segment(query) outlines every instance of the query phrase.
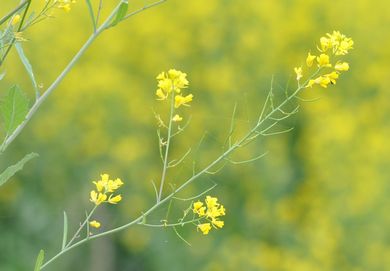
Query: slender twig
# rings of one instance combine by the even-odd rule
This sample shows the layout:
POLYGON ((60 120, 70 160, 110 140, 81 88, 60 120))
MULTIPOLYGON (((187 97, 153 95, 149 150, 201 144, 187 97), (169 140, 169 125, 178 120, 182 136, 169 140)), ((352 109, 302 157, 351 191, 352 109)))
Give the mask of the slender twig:
MULTIPOLYGON (((158 203, 161 199, 163 189, 166 177, 168 166, 169 168, 168 157, 169 153, 169 149, 172 137, 172 130, 173 118, 174 110, 175 110, 174 106, 175 100, 174 102, 175 95, 172 93, 174 93, 174 89, 172 89, 171 99, 170 110, 168 127, 167 140, 165 147, 165 151, 163 167, 161 179, 160 184, 159 193, 157 199, 158 203)), ((173 86, 173 81, 172 84, 173 86)))
MULTIPOLYGON (((94 207, 86 217, 86 219, 80 225, 80 226, 68 243, 65 245, 64 249, 67 249, 72 243, 79 235, 81 231, 84 227, 89 221, 97 207, 97 205, 94 206, 94 207)), ((89 232, 86 233, 89 234, 89 232)))

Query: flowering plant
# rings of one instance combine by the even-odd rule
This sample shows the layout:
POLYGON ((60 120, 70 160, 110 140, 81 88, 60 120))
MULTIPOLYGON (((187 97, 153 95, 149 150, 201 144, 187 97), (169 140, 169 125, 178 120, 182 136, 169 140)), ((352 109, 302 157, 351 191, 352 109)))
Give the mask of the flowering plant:
MULTIPOLYGON (((308 53, 305 65, 294 67, 298 88, 286 92, 286 96, 279 104, 274 99, 272 84, 257 119, 252 122, 252 126, 241 136, 233 137, 235 122, 235 107, 231 121, 230 130, 222 153, 201 169, 194 169, 192 175, 182 182, 169 193, 165 193, 168 171, 181 165, 191 151, 186 152, 180 159, 172 159, 170 153, 174 138, 182 133, 190 122, 186 114, 194 102, 201 101, 201 95, 189 93, 189 81, 186 73, 173 69, 159 73, 156 78, 157 82, 156 99, 168 108, 169 114, 164 117, 156 113, 158 129, 159 148, 162 164, 161 178, 159 184, 153 183, 155 191, 155 201, 139 216, 109 230, 102 230, 104 223, 94 212, 103 205, 118 205, 122 200, 122 194, 117 193, 124 183, 120 178, 112 178, 106 173, 101 174, 100 179, 92 182, 95 187, 88 193, 92 207, 72 237, 68 239, 68 215, 64 212, 63 240, 61 250, 51 258, 45 261, 44 253, 42 249, 37 257, 35 270, 42 270, 67 252, 86 242, 124 230, 135 225, 150 227, 172 228, 183 241, 188 243, 177 229, 186 225, 192 225, 204 236, 213 231, 222 229, 225 225, 223 218, 227 212, 224 205, 220 204, 217 197, 208 195, 215 185, 190 198, 180 198, 178 194, 204 174, 213 174, 222 169, 226 163, 237 164, 249 163, 262 158, 265 153, 249 159, 237 161, 230 157, 235 151, 262 137, 284 133, 292 129, 276 130, 277 124, 298 112, 299 104, 289 112, 287 105, 293 100, 299 98, 298 94, 317 86, 325 88, 336 83, 342 73, 349 70, 349 64, 342 59, 353 47, 353 40, 336 31, 321 38, 317 49, 319 55, 308 53), (190 202, 182 217, 168 220, 168 215, 158 223, 149 223, 147 218, 163 205, 170 205, 174 201, 190 202), (184 119, 186 125, 180 125, 184 119), (200 199, 205 195, 205 200, 200 199)), ((14 46, 31 80, 36 99, 31 107, 22 89, 16 86, 11 87, 0 106, 0 112, 3 118, 5 133, 0 152, 4 153, 8 147, 21 132, 40 106, 57 87, 96 38, 105 31, 117 25, 128 18, 145 10, 165 2, 161 0, 132 12, 128 12, 128 1, 121 0, 104 22, 100 23, 102 0, 100 0, 96 13, 90 0, 86 1, 91 19, 93 31, 90 37, 52 84, 41 94, 41 88, 36 82, 32 67, 23 50, 25 31, 37 23, 52 17, 52 12, 58 9, 69 13, 76 1, 72 0, 47 0, 40 12, 26 19, 30 6, 31 0, 26 0, 0 20, 0 24, 3 28, 0 34, 0 66, 4 65, 6 58, 14 46)), ((7 168, 0 176, 0 186, 4 184, 30 160, 37 156, 34 152, 27 155, 17 163, 7 168)), ((0 73, 0 81, 6 74, 0 73)))

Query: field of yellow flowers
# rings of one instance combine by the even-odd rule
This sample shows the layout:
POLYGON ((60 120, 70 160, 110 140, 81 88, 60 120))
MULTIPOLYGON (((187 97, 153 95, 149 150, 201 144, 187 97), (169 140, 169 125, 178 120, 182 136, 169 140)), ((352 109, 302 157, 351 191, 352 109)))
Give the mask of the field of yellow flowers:
MULTIPOLYGON (((7 160, 16 161, 27 152, 37 152, 41 156, 30 163, 0 190, 0 271, 31 270, 40 247, 55 252, 59 246, 62 227, 62 214, 64 209, 75 227, 85 211, 92 180, 102 172, 109 172, 123 180, 121 205, 102 207, 98 214, 105 219, 103 227, 112 227, 140 214, 154 198, 152 182, 161 170, 155 113, 163 110, 156 98, 156 74, 173 67, 186 72, 194 99, 184 117, 191 118, 191 124, 176 141, 171 153, 178 156, 204 139, 201 146, 191 157, 206 164, 219 154, 229 127, 232 111, 237 103, 238 127, 246 127, 248 119, 254 118, 265 99, 272 79, 276 98, 283 97, 286 88, 296 84, 294 68, 303 64, 308 51, 314 52, 319 37, 328 31, 339 30, 354 40, 354 50, 348 57, 350 68, 335 85, 328 88, 308 88, 301 96, 309 102, 301 102, 299 113, 281 124, 284 128, 295 127, 291 132, 266 138, 235 154, 238 160, 268 152, 262 159, 246 165, 229 165, 215 175, 208 175, 183 193, 190 196, 214 182, 219 186, 212 192, 222 200, 227 211, 224 228, 204 236, 192 228, 180 230, 190 246, 169 230, 138 227, 92 242, 73 251, 53 264, 48 270, 92 270, 96 271, 121 270, 217 271, 221 270, 308 271, 382 271, 390 267, 390 141, 390 37, 388 33, 390 6, 387 1, 347 0, 327 2, 317 0, 243 1, 219 0, 169 0, 163 4, 138 15, 101 36, 38 112, 7 152, 7 160)), ((78 0, 69 12, 57 10, 52 18, 39 23, 24 33, 26 53, 29 57, 40 85, 46 86, 51 83, 87 38, 92 28, 85 1, 78 0)), ((0 91, 18 81, 24 90, 30 88, 30 81, 14 51, 10 52, 7 76, 0 84, 0 91)), ((0 2, 0 17, 19 2, 9 0, 0 2)), ((176 172, 175 179, 179 180, 193 169, 190 161, 176 172)), ((129 9, 141 8, 147 0, 129 1, 129 9)), ((105 0, 103 14, 118 1, 105 0)), ((9 164, 0 156, 0 165, 9 164)), ((32 4, 39 6, 43 0, 32 4)))

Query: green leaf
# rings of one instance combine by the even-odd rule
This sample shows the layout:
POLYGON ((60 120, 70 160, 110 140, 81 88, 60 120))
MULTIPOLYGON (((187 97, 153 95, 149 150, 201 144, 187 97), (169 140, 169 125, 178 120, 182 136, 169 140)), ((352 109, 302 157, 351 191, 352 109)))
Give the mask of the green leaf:
POLYGON ((11 166, 10 166, 0 174, 0 186, 1 186, 7 182, 15 173, 23 169, 23 166, 30 160, 34 158, 40 156, 36 153, 29 153, 31 154, 27 154, 25 157, 15 164, 11 166))
POLYGON ((67 240, 68 226, 68 221, 66 212, 64 210, 63 216, 64 214, 64 218, 63 233, 62 250, 65 248, 67 240))
POLYGON ((34 271, 40 271, 44 260, 44 250, 41 249, 37 257, 35 265, 34 271))
POLYGON ((116 14, 116 16, 111 25, 111 26, 115 26, 116 25, 126 16, 128 9, 128 2, 127 0, 123 0, 120 5, 116 14))
POLYGON ((4 77, 5 75, 5 71, 4 73, 0 73, 0 82, 4 77))
POLYGON ((22 45, 20 42, 15 42, 15 47, 19 56, 32 82, 37 97, 39 97, 39 90, 37 82, 36 82, 32 67, 30 63, 23 50, 22 45))
POLYGON ((88 8, 89 13, 92 20, 93 28, 94 32, 96 32, 96 24, 95 17, 92 4, 91 1, 92 0, 86 0, 86 1, 88 8))
POLYGON ((24 120, 29 110, 28 105, 28 99, 20 89, 17 85, 11 87, 8 92, 4 99, 0 103, 0 113, 4 121, 4 127, 7 134, 12 133, 24 120))

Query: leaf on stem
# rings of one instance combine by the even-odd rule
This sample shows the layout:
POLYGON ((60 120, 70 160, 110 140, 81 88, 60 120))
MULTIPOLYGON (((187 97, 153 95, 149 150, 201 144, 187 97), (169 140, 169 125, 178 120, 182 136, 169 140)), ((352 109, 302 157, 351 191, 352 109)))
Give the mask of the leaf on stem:
POLYGON ((32 82, 36 95, 36 97, 39 97, 39 90, 37 82, 36 82, 32 67, 27 57, 26 56, 22 47, 22 44, 19 42, 15 42, 15 47, 17 51, 18 55, 22 62, 32 82))
POLYGON ((126 16, 128 9, 128 2, 127 0, 123 0, 120 5, 116 14, 116 16, 112 23, 111 22, 111 27, 112 27, 116 25, 126 16))
POLYGON ((92 4, 91 1, 92 0, 86 0, 86 1, 88 8, 89 13, 92 20, 92 21, 94 32, 96 32, 96 24, 95 17, 92 4))
POLYGON ((0 186, 1 186, 7 182, 15 173, 23 169, 24 164, 25 164, 30 160, 38 156, 40 156, 36 153, 30 153, 29 155, 28 153, 25 157, 15 164, 11 166, 10 166, 0 174, 0 186))
POLYGON ((44 260, 44 250, 41 249, 37 257, 35 265, 34 271, 40 271, 44 260))
POLYGON ((62 251, 65 248, 67 240, 68 228, 68 221, 66 212, 64 210, 63 214, 64 218, 63 217, 64 222, 63 229, 63 234, 62 247, 62 251))
POLYGON ((4 121, 4 127, 7 134, 12 133, 24 120, 28 112, 28 99, 20 89, 18 86, 14 85, 14 86, 10 88, 7 94, 4 99, 0 103, 0 113, 4 121))

